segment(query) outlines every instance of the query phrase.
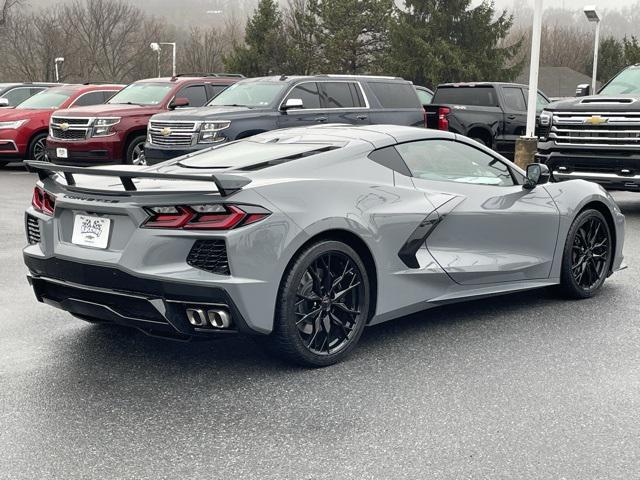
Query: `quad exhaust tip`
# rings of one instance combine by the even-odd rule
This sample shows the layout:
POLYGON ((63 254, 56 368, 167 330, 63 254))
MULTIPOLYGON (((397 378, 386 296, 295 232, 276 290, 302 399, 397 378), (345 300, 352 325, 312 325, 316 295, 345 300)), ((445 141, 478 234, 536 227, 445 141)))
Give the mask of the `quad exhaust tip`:
POLYGON ((194 326, 203 328, 210 327, 218 329, 228 329, 231 325, 231 316, 227 310, 220 308, 207 309, 207 310, 200 308, 187 308, 186 313, 189 323, 194 326))

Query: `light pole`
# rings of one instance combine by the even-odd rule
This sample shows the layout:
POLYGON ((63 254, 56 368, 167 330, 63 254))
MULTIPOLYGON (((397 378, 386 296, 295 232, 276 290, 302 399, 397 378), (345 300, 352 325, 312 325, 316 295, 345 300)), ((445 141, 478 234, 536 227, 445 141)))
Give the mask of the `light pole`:
POLYGON ((154 42, 150 44, 150 48, 154 51, 156 51, 158 55, 158 77, 160 77, 160 55, 161 49, 160 45, 172 45, 172 76, 176 76, 176 42, 154 42))
POLYGON ((596 92, 597 62, 598 62, 599 39, 600 23, 600 19, 596 10, 595 6, 584 6, 584 12, 589 22, 596 22, 595 33, 594 55, 593 58, 593 68, 592 79, 591 94, 595 94, 596 92))
POLYGON ((55 71, 56 82, 59 82, 59 68, 58 66, 59 64, 64 62, 64 57, 58 57, 54 59, 55 71))

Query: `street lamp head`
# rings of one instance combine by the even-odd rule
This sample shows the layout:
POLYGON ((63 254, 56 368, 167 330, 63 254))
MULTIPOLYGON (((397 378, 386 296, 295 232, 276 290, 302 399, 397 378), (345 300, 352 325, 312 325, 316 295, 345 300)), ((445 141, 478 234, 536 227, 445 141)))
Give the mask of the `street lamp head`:
POLYGON ((154 51, 156 51, 156 52, 161 50, 159 43, 154 42, 150 44, 150 48, 154 51))
POLYGON ((64 57, 59 57, 55 58, 55 63, 61 63, 65 61, 64 57))
POLYGON ((590 5, 592 6, 585 6, 584 9, 585 16, 587 17, 588 21, 593 22, 599 22, 600 20, 599 16, 594 5, 590 5))

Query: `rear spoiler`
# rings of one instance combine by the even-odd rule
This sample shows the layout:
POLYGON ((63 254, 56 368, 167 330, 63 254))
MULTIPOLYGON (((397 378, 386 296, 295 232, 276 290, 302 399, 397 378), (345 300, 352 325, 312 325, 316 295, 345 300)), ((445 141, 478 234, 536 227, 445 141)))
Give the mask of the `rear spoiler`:
POLYGON ((74 174, 114 177, 118 177, 126 191, 138 191, 132 179, 137 178, 145 178, 167 180, 205 181, 214 183, 221 196, 227 196, 238 191, 251 182, 249 178, 237 175, 225 174, 194 175, 173 173, 162 173, 139 170, 100 169, 88 167, 65 166, 51 163, 45 161, 25 160, 24 163, 30 171, 35 171, 41 180, 51 177, 53 173, 63 173, 68 186, 76 186, 74 174))

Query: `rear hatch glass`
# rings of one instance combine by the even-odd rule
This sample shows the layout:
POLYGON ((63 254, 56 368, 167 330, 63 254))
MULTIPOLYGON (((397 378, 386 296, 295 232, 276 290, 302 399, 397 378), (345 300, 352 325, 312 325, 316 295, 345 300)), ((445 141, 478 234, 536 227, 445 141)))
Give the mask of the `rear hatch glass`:
POLYGON ((495 89, 491 86, 461 86, 457 87, 451 86, 445 87, 438 87, 434 95, 432 102, 434 104, 448 104, 473 106, 496 107, 499 105, 495 89))

